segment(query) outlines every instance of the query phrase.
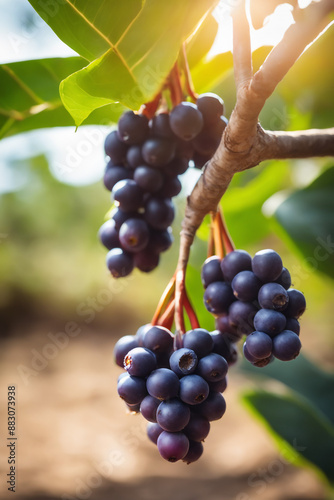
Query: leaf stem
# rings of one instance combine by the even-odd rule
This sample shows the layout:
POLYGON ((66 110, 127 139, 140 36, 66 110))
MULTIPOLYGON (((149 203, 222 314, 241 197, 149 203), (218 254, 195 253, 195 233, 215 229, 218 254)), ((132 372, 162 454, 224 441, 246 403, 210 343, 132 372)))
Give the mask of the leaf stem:
POLYGON ((175 298, 171 298, 170 302, 169 303, 164 312, 158 320, 157 325, 167 327, 165 328, 171 329, 174 320, 175 302, 175 298))
POLYGON ((182 46, 182 49, 180 53, 180 60, 181 66, 183 70, 185 78, 185 85, 187 93, 194 103, 197 101, 198 95, 195 91, 195 89, 192 80, 188 62, 186 51, 186 43, 184 42, 182 46))
POLYGON ((225 254, 229 253, 235 250, 235 246, 231 237, 228 231, 225 219, 221 207, 219 207, 219 212, 218 221, 223 240, 223 242, 225 249, 225 254))
POLYGON ((211 215, 215 247, 215 254, 221 259, 223 258, 225 254, 222 236, 222 228, 220 222, 220 213, 218 208, 217 212, 212 212, 211 215))
POLYGON ((192 329, 199 328, 200 328, 200 325, 196 314, 191 304, 187 293, 186 288, 185 287, 184 294, 184 305, 191 324, 192 329))
POLYGON ((160 317, 162 315, 162 311, 166 308, 170 299, 171 294, 173 293, 175 289, 176 275, 174 274, 164 291, 160 299, 157 307, 151 322, 152 325, 157 325, 160 317))
POLYGON ((178 65, 176 61, 170 73, 169 78, 169 86, 171 97, 171 99, 173 107, 174 107, 183 101, 183 93, 180 79, 180 75, 178 65))

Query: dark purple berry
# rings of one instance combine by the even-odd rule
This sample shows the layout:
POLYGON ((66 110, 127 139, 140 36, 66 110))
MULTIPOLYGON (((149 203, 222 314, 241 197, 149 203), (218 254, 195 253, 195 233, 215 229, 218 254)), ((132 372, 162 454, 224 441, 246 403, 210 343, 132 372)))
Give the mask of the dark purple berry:
POLYGON ((221 259, 217 256, 213 256, 206 259, 202 267, 201 272, 201 278, 204 289, 211 283, 220 281, 224 281, 224 277, 221 268, 221 259))
POLYGON ((259 331, 264 332, 271 337, 273 337, 284 330, 286 326, 286 317, 281 313, 272 309, 260 309, 256 314, 254 318, 254 328, 259 331))
POLYGON ((118 202, 121 209, 125 212, 130 212, 135 211, 139 208, 143 206, 144 202, 144 192, 140 186, 132 179, 126 179, 116 183, 112 190, 112 194, 114 198, 114 200, 118 202))
POLYGON ((152 271, 158 266, 160 258, 158 254, 152 252, 146 247, 144 250, 134 253, 133 256, 134 267, 138 268, 141 271, 147 273, 152 271))
POLYGON ((286 319, 286 324, 285 329, 288 330, 292 331, 298 335, 299 337, 300 331, 300 325, 299 321, 296 318, 288 317, 286 319))
POLYGON ((251 257, 249 253, 243 250, 234 250, 226 255, 222 260, 221 267, 225 280, 231 283, 235 275, 242 271, 251 270, 252 262, 251 257))
POLYGON ((138 341, 135 336, 131 335, 127 335, 122 337, 116 342, 116 343, 114 347, 114 355, 115 361, 117 365, 123 368, 123 364, 125 355, 132 349, 138 346, 138 341))
POLYGON ((145 115, 140 114, 136 114, 132 111, 128 111, 123 114, 119 120, 118 125, 118 137, 125 143, 129 145, 140 144, 148 137, 149 131, 148 121, 145 115))
POLYGON ((182 461, 189 465, 190 464, 196 461, 202 456, 204 449, 204 448, 201 442, 189 440, 189 448, 188 452, 184 458, 183 457, 182 461))
POLYGON ((185 434, 181 432, 171 432, 163 431, 159 436, 157 440, 157 444, 158 450, 161 456, 166 460, 170 462, 175 462, 184 458, 187 454, 189 450, 189 441, 185 434))
POLYGON ((280 275, 275 281, 275 282, 280 284, 281 285, 287 290, 290 288, 291 284, 291 276, 289 271, 284 266, 283 269, 280 275))
POLYGON ((293 317, 297 319, 305 312, 306 306, 306 301, 304 296, 303 293, 298 290, 294 289, 289 289, 287 292, 289 298, 289 302, 287 307, 284 312, 287 316, 293 317))
POLYGON ((300 351, 301 347, 301 342, 297 334, 289 330, 285 330, 273 338, 273 355, 278 359, 282 361, 289 361, 295 359, 298 355, 300 351))
POLYGON ((175 135, 182 139, 188 141, 196 137, 201 130, 203 126, 203 118, 201 113, 198 109, 196 105, 189 102, 182 102, 173 109, 170 114, 170 124, 171 128, 175 135))
POLYGON ((127 374, 118 380, 117 389, 119 395, 127 404, 131 405, 135 405, 141 403, 141 402, 147 394, 145 379, 139 377, 131 376, 127 374))
POLYGON ((231 284, 235 297, 239 300, 247 302, 251 302, 257 299, 257 296, 262 284, 258 277, 251 271, 246 270, 238 273, 233 279, 231 284))
POLYGON ((224 114, 224 101, 216 94, 210 92, 199 95, 196 103, 198 109, 202 114, 205 125, 217 123, 222 115, 224 114))
POLYGON ((163 187, 164 183, 164 177, 162 173, 158 170, 148 166, 142 165, 137 167, 134 171, 133 178, 138 185, 143 189, 148 192, 153 193, 159 191, 163 187))
POLYGON ((258 300, 261 307, 268 309, 273 309, 278 311, 282 311, 286 309, 289 301, 289 297, 288 293, 281 285, 277 283, 271 282, 263 285, 260 289, 258 295, 258 300))
POLYGON ((148 330, 147 330, 144 337, 143 342, 144 347, 149 349, 156 354, 160 354, 165 352, 169 353, 173 347, 173 340, 174 338, 171 332, 167 328, 159 326, 153 326, 148 330))
POLYGON ((259 331, 255 331, 247 336, 245 343, 248 353, 253 357, 257 359, 263 359, 268 357, 271 355, 273 347, 272 339, 266 333, 259 331))
POLYGON ((215 382, 221 380, 227 374, 228 366, 227 362, 224 357, 218 354, 213 352, 202 358, 198 362, 197 368, 196 372, 208 382, 215 382))
POLYGON ((157 423, 165 430, 171 432, 177 432, 182 430, 188 423, 190 419, 190 411, 189 407, 178 398, 173 398, 161 402, 158 408, 156 413, 157 423))
POLYGON ((195 413, 191 413, 189 422, 183 430, 184 434, 191 440, 196 441, 203 441, 208 436, 210 429, 210 424, 208 420, 204 417, 200 415, 195 413))
POLYGON ((229 314, 228 316, 230 325, 234 326, 240 339, 243 335, 247 335, 253 331, 254 331, 253 321, 258 309, 252 302, 246 302, 236 301, 231 304, 229 310, 229 314))
POLYGON ((150 233, 147 223, 144 220, 136 218, 130 218, 121 225, 119 232, 119 239, 124 250, 131 252, 138 252, 144 249, 147 245, 149 241, 150 233))
POLYGON ((109 250, 113 249, 114 248, 120 247, 120 244, 118 232, 116 228, 116 225, 114 220, 110 219, 111 220, 108 220, 100 227, 99 232, 99 237, 102 244, 109 250))
POLYGON ((177 376, 189 375, 194 372, 197 366, 198 360, 196 353, 192 349, 184 348, 180 348, 172 353, 169 361, 171 370, 176 373, 177 376))
POLYGON ((124 359, 124 367, 131 376, 145 377, 149 375, 156 367, 156 358, 153 352, 148 349, 141 347, 135 347, 127 353, 124 359))
POLYGON ((183 337, 183 347, 193 350, 196 354, 199 359, 205 356, 211 352, 213 347, 213 341, 212 337, 208 331, 204 329, 200 328, 196 328, 185 333, 183 337))
POLYGON ((265 283, 273 281, 278 279, 282 272, 283 268, 282 260, 278 253, 271 249, 265 249, 257 252, 254 256, 252 262, 252 269, 254 273, 261 281, 265 283))
POLYGON ((197 413, 205 417, 209 421, 219 420, 224 414, 226 410, 226 403, 224 398, 221 393, 215 392, 210 392, 208 398, 202 403, 193 407, 197 413))
POLYGON ((114 166, 112 165, 107 167, 105 171, 103 181, 106 188, 111 192, 113 188, 116 183, 122 180, 129 179, 133 178, 132 177, 132 172, 128 169, 122 166, 114 166))
POLYGON ((167 229, 173 221, 175 213, 173 203, 169 198, 165 198, 161 199, 157 197, 152 196, 147 200, 145 207, 145 219, 154 229, 163 230, 167 229))
POLYGON ((148 378, 146 384, 148 393, 152 396, 160 400, 163 400, 176 397, 178 393, 179 389, 179 379, 177 375, 171 370, 167 368, 158 368, 151 373, 148 378))
POLYGON ((227 313, 230 305, 235 300, 230 285, 224 282, 214 282, 209 284, 205 291, 204 296, 204 302, 205 306, 209 312, 219 315, 220 314, 227 313))
POLYGON ((147 426, 147 435, 150 440, 155 444, 157 444, 157 441, 159 436, 163 431, 163 429, 156 423, 152 423, 150 422, 147 426))
POLYGON ((140 411, 144 418, 150 422, 156 423, 156 415, 157 409, 160 404, 161 401, 149 395, 147 395, 141 402, 140 407, 140 411))
POLYGON ((189 405, 196 405, 204 401, 208 397, 209 391, 209 386, 206 380, 204 380, 201 376, 194 374, 185 376, 180 379, 180 389, 179 396, 181 400, 189 405))
POLYGON ((132 256, 125 252, 120 248, 112 248, 108 253, 106 257, 106 263, 109 270, 114 278, 118 278, 127 276, 133 271, 134 265, 132 256))
POLYGON ((127 146, 120 140, 118 136, 117 131, 111 131, 107 136, 105 140, 104 147, 106 155, 110 157, 112 161, 115 165, 123 163, 125 159, 127 151, 127 146))

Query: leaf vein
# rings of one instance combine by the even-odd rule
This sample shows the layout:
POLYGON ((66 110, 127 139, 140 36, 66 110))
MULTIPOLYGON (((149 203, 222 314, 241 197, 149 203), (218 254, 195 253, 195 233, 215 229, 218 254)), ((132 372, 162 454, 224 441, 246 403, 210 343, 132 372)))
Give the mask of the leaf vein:
POLYGON ((21 80, 13 70, 6 65, 2 65, 2 69, 21 87, 23 91, 25 91, 27 95, 28 95, 38 104, 42 104, 43 100, 36 94, 35 94, 33 90, 25 84, 23 80, 21 80))

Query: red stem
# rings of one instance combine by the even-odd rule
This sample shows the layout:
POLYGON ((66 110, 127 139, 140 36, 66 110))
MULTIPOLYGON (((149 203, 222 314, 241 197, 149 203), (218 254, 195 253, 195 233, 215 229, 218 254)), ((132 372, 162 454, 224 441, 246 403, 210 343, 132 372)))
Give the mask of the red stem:
POLYGON ((170 73, 169 78, 169 85, 171 96, 172 104, 174 108, 177 105, 182 102, 183 98, 182 86, 181 85, 179 70, 177 62, 176 62, 173 67, 170 73))
POLYGON ((218 210, 217 212, 213 213, 212 216, 212 222, 214 235, 215 249, 216 254, 221 260, 225 255, 222 237, 222 234, 220 222, 220 214, 218 210))
POLYGON ((187 57, 186 52, 186 45, 184 42, 182 46, 181 57, 181 62, 185 77, 185 81, 186 89, 188 94, 194 102, 196 102, 198 97, 198 95, 195 91, 191 76, 187 57))
POLYGON ((175 274, 174 274, 164 291, 160 299, 157 307, 153 317, 151 323, 153 326, 158 324, 158 322, 163 310, 167 305, 170 299, 170 295, 173 291, 175 288, 176 279, 175 274))
POLYGON ((199 328, 200 328, 200 325, 196 314, 190 302, 186 289, 185 288, 184 301, 184 305, 191 324, 192 329, 199 328))
POLYGON ((221 208, 219 208, 219 212, 218 219, 219 224, 222 235, 224 245, 226 252, 226 254, 232 252, 235 248, 235 246, 231 237, 228 231, 226 223, 221 208))
POLYGON ((214 254, 215 256, 215 249, 214 236, 214 232, 212 222, 210 225, 210 232, 208 242, 207 258, 212 257, 214 254))
POLYGON ((163 326, 169 329, 172 325, 174 320, 175 300, 173 297, 166 308, 165 312, 162 314, 157 323, 159 326, 163 326), (171 326, 168 328, 169 324, 171 326))
POLYGON ((185 332, 185 327, 183 311, 185 291, 185 273, 183 269, 179 269, 176 273, 175 299, 175 321, 176 333, 183 335, 185 332))
POLYGON ((141 113, 146 116, 149 120, 154 116, 159 106, 162 97, 162 93, 161 92, 156 95, 154 99, 148 103, 145 103, 142 108, 141 113))

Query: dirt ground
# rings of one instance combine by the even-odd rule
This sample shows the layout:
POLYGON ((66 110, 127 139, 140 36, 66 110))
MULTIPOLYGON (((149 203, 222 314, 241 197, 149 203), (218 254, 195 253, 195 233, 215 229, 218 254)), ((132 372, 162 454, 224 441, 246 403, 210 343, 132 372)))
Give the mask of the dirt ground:
POLYGON ((128 415, 116 392, 116 382, 120 369, 113 363, 112 350, 117 337, 104 329, 97 330, 82 327, 80 333, 69 338, 66 345, 57 348, 48 333, 57 331, 55 326, 47 321, 22 326, 17 330, 1 339, 0 408, 0 468, 1 472, 0 498, 6 500, 12 498, 19 500, 70 500, 79 499, 102 500, 154 500, 195 500, 204 498, 208 500, 306 500, 325 499, 326 495, 322 485, 313 472, 299 469, 288 464, 278 453, 266 431, 253 419, 241 405, 238 398, 241 388, 250 384, 235 369, 231 370, 226 397, 228 408, 222 420, 212 423, 211 431, 205 443, 205 450, 201 460, 188 466, 183 463, 170 464, 161 459, 154 445, 145 436, 145 420, 139 415, 128 415), (7 440, 7 388, 15 384, 17 401, 16 412, 16 495, 7 490, 6 475, 9 471, 7 440), (50 359, 36 361, 36 352, 46 354, 50 359))

